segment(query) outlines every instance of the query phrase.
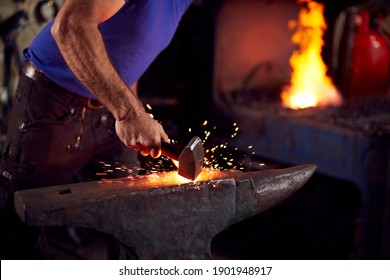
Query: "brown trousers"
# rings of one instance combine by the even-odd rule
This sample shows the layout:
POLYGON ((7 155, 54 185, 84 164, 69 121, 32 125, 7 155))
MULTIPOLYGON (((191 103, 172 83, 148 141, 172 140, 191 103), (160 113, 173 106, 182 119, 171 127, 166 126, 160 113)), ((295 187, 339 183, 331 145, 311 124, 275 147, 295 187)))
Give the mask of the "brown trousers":
POLYGON ((127 177, 131 172, 136 173, 138 164, 136 151, 126 147, 115 134, 113 117, 106 108, 93 109, 88 106, 86 100, 68 92, 52 82, 44 80, 33 80, 22 74, 15 95, 11 114, 7 129, 7 137, 1 158, 0 169, 0 207, 1 211, 0 232, 0 252, 2 258, 29 258, 28 253, 23 254, 23 250, 28 252, 38 234, 31 228, 25 227, 16 215, 13 205, 13 192, 17 190, 78 182, 88 180, 97 180, 101 174, 108 174, 110 178, 115 177, 127 177), (113 166, 107 173, 108 166, 113 166), (118 165, 125 168, 114 168, 118 165))

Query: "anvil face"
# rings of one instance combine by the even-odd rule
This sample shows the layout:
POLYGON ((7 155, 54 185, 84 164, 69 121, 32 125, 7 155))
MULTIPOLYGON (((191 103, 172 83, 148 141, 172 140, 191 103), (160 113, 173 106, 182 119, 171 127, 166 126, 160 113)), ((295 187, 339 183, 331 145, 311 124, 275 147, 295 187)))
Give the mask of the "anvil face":
MULTIPOLYGON (((219 170, 215 170, 207 168, 203 168, 203 169, 196 179, 192 181, 180 175, 176 171, 166 172, 158 172, 146 175, 133 176, 121 179, 117 179, 94 182, 91 185, 95 186, 97 184, 102 187, 113 188, 129 188, 132 190, 143 190, 161 188, 182 186, 193 187, 201 184, 207 181, 214 181, 219 180, 231 177, 227 173, 219 170)), ((83 183, 83 185, 88 185, 88 183, 83 183)))
POLYGON ((312 165, 304 165, 285 169, 243 173, 237 170, 218 171, 206 169, 200 174, 197 181, 186 181, 175 172, 161 173, 145 176, 139 176, 128 178, 26 190, 15 193, 15 207, 20 217, 28 226, 73 226, 94 229, 114 236, 128 251, 125 255, 132 258, 145 259, 211 259, 210 245, 213 237, 231 225, 277 205, 295 192, 311 177, 316 167, 312 165))

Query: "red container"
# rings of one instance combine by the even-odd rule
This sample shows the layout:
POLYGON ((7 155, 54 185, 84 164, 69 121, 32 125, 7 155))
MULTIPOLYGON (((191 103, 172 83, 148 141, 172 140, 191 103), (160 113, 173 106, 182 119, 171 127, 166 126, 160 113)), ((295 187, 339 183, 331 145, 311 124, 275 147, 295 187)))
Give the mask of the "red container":
POLYGON ((370 28, 370 15, 368 11, 360 11, 356 16, 357 29, 355 33, 353 47, 351 55, 350 67, 350 71, 348 79, 348 97, 386 96, 388 90, 390 73, 389 67, 390 55, 389 56, 390 51, 381 33, 377 30, 370 28))

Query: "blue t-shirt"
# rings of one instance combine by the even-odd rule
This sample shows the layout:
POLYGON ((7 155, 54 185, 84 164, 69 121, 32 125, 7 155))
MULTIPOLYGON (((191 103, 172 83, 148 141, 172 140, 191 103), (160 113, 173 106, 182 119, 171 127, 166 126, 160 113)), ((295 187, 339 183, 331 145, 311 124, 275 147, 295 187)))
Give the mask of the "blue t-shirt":
MULTIPOLYGON (((115 15, 99 25, 99 29, 102 35, 106 49, 112 63, 125 83, 130 87, 135 82, 139 79, 159 53, 169 44, 176 30, 182 16, 192 1, 193 0, 128 0, 115 15)), ((74 93, 87 97, 95 98, 77 79, 67 66, 50 32, 54 21, 50 21, 37 36, 28 48, 23 51, 23 61, 30 61, 39 68, 52 80, 64 88, 74 93)))

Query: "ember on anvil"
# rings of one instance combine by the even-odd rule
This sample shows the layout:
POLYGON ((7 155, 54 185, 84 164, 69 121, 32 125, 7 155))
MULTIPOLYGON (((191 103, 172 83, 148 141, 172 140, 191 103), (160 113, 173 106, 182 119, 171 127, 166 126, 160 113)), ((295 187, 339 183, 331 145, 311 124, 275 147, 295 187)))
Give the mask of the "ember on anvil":
POLYGON ((83 183, 20 191, 15 193, 15 207, 23 222, 31 226, 66 226, 90 228, 114 236, 122 246, 121 257, 140 259, 208 259, 212 257, 210 248, 213 237, 231 225, 277 205, 286 199, 306 183, 316 169, 316 165, 303 165, 284 169, 259 171, 246 173, 233 169, 224 171, 206 170, 200 177, 200 181, 187 183, 178 181, 177 173, 173 172, 105 181, 83 183))

